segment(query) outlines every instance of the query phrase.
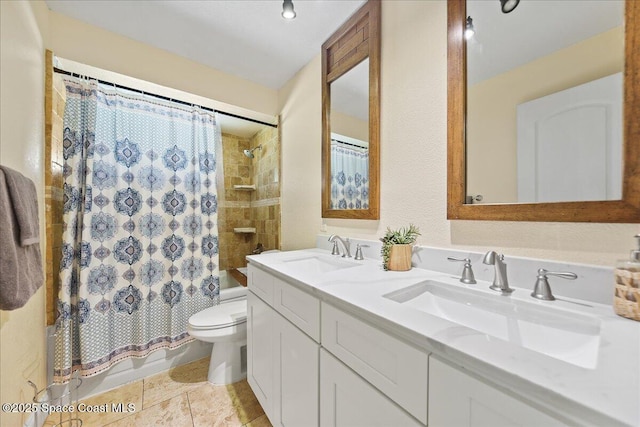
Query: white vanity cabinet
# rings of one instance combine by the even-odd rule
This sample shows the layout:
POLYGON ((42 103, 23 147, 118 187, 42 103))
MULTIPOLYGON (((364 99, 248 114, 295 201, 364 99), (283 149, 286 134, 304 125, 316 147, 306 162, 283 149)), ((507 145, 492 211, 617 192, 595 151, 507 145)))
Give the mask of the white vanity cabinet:
POLYGON ((408 426, 450 427, 479 426, 564 426, 562 419, 573 420, 557 412, 529 402, 501 387, 499 379, 493 384, 463 370, 400 337, 402 330, 394 331, 393 327, 341 303, 323 300, 299 286, 287 282, 249 263, 248 322, 248 381, 273 426, 301 427, 408 426))
POLYGON ((540 427, 567 426, 561 421, 482 381, 446 363, 431 355, 429 363, 429 427, 488 427, 503 426, 540 427))
POLYGON ((415 427, 423 426, 418 421, 409 415, 379 391, 325 350, 322 348, 320 359, 321 378, 320 383, 320 426, 325 427, 402 427, 406 426, 415 427))
POLYGON ((247 295, 248 339, 247 353, 248 381, 273 426, 297 427, 318 426, 319 362, 319 319, 320 303, 318 299, 271 275, 251 265, 248 266, 249 288, 247 295), (315 335, 315 340, 309 335, 315 335))

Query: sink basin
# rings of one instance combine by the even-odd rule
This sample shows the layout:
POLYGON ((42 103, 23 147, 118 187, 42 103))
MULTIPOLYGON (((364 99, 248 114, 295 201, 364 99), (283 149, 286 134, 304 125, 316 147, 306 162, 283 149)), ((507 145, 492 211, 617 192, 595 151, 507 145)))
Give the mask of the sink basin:
POLYGON ((429 280, 384 295, 384 297, 408 307, 431 314, 488 335, 587 369, 594 369, 597 363, 600 340, 600 321, 597 317, 570 312, 533 302, 520 301, 498 295, 493 296, 481 292, 429 280))
POLYGON ((285 260, 283 262, 283 267, 293 271, 295 273, 303 273, 306 275, 315 275, 322 274, 341 269, 358 266, 359 264, 343 260, 343 259, 334 257, 319 255, 309 255, 307 256, 285 260))

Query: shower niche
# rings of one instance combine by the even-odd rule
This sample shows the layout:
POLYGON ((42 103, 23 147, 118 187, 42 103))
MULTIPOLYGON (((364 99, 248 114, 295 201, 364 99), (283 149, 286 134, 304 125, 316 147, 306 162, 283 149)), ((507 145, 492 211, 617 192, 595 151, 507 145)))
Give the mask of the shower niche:
POLYGON ((233 186, 233 189, 237 191, 254 191, 256 190, 256 186, 253 184, 244 185, 242 184, 238 184, 233 186))
POLYGON ((220 245, 220 271, 227 271, 231 277, 235 277, 234 270, 242 271, 246 265, 246 255, 280 248, 280 187, 279 183, 280 155, 279 133, 277 128, 253 123, 238 118, 234 123, 221 123, 222 134, 224 181, 224 192, 219 191, 219 216, 218 221, 220 245))

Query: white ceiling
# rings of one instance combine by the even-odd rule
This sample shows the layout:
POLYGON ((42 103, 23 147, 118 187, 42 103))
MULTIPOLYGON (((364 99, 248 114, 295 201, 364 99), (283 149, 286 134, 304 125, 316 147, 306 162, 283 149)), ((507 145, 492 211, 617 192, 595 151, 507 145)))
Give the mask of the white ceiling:
POLYGON ((469 84, 473 84, 527 63, 531 61, 621 25, 623 20, 624 0, 591 0, 587 1, 567 0, 521 0, 516 9, 510 13, 502 14, 499 1, 477 0, 467 0, 467 15, 471 16, 476 33, 472 39, 467 42, 468 68, 467 72, 469 84))
MULTIPOLYGON (((282 0, 118 0, 45 0, 51 10, 122 35, 273 89, 279 89, 319 52, 321 45, 366 0, 293 0, 297 18, 291 21, 281 18, 282 0)), ((471 85, 594 35, 620 25, 624 8, 624 0, 593 0, 587 1, 565 0, 523 0, 511 14, 502 14, 497 0, 467 0, 467 12, 473 19, 477 34, 468 43, 468 77, 471 85)), ((224 118, 223 131, 249 137, 258 129, 244 120, 224 118)), ((362 88, 357 92, 366 93, 366 72, 360 73, 355 69, 350 73, 362 88)), ((336 86, 351 80, 346 77, 336 82, 336 86)), ((347 89, 341 90, 345 93, 352 93, 347 89)))
POLYGON ((227 0, 201 1, 183 0, 179 1, 131 0, 110 1, 98 0, 46 0, 47 5, 54 11, 204 64, 227 73, 241 77, 273 89, 279 89, 315 56, 320 53, 321 44, 355 11, 363 4, 365 0, 293 0, 297 18, 289 22, 281 17, 282 0, 227 0))

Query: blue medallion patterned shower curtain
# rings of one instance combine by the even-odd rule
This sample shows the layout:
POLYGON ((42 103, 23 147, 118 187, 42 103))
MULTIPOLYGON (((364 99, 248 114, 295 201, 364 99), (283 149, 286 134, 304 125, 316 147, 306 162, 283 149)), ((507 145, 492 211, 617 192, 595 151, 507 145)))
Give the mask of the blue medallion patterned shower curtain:
POLYGON ((67 382, 74 371, 79 370, 81 376, 92 376, 127 358, 144 356, 160 348, 175 348, 192 340, 186 331, 189 316, 219 302, 219 289, 216 166, 216 142, 220 135, 213 113, 152 98, 92 81, 69 77, 65 79, 67 93, 64 123, 64 225, 55 355, 54 382, 67 382))
POLYGON ((368 173, 369 167, 369 158, 368 149, 350 146, 335 140, 331 140, 331 209, 369 209, 368 173))

